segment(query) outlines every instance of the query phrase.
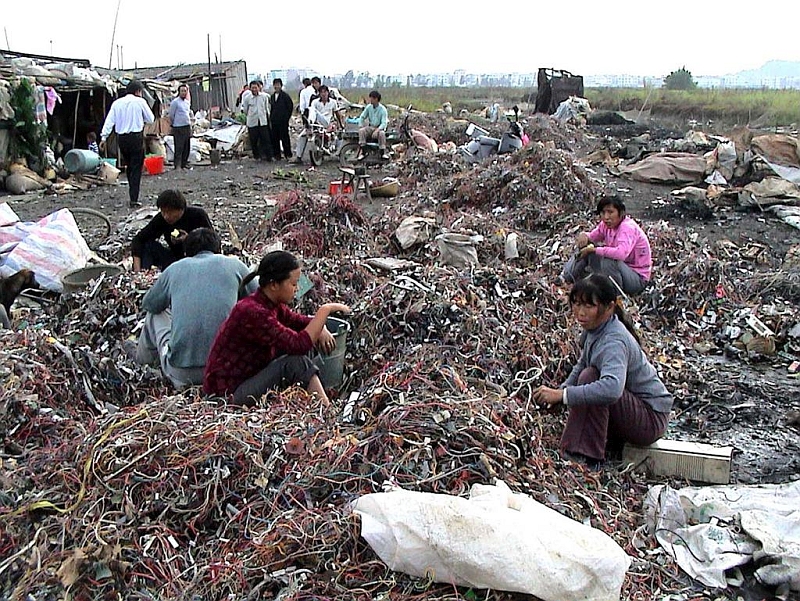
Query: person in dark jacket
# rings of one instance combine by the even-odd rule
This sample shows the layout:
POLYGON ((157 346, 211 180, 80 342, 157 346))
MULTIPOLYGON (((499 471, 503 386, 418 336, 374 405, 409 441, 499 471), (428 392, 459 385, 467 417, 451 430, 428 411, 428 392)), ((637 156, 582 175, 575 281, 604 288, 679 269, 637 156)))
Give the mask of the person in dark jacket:
POLYGON ((270 106, 271 124, 272 144, 275 154, 275 159, 281 159, 281 150, 284 158, 289 160, 292 156, 289 127, 289 123, 294 106, 292 99, 283 89, 283 84, 280 78, 273 79, 273 94, 271 94, 269 100, 270 106))
POLYGON ((165 190, 158 196, 157 205, 159 211, 143 229, 138 232, 131 242, 131 252, 133 260, 133 271, 138 271, 156 266, 163 270, 172 263, 186 256, 182 245, 189 231, 199 228, 214 228, 207 214, 201 207, 187 206, 186 199, 179 190, 165 190), (166 247, 158 240, 163 236, 166 243, 166 247))

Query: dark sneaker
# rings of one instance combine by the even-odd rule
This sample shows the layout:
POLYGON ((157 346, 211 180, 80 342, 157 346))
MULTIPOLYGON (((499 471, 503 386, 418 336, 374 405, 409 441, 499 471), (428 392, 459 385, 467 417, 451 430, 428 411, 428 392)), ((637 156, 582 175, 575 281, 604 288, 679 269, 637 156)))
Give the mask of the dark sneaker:
POLYGON ((134 202, 130 202, 129 205, 130 208, 139 208, 143 206, 141 202, 136 201, 134 202))

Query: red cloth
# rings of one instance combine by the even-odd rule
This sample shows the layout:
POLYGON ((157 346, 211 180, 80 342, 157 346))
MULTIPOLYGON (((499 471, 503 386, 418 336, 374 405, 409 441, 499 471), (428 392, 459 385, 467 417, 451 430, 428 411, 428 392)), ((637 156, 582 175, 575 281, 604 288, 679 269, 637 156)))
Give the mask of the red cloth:
POLYGON ((233 394, 239 385, 263 369, 279 355, 304 355, 314 347, 308 332, 303 331, 312 318, 294 312, 285 304, 276 305, 259 290, 256 292, 238 302, 218 331, 211 348, 204 375, 203 388, 207 394, 222 395, 233 394))

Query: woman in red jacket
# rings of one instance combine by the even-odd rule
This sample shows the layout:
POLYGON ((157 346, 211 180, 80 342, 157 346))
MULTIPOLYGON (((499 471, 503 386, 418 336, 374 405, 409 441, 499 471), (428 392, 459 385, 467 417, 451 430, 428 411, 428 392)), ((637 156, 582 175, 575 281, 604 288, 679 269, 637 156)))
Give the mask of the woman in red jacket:
POLYGON ((298 384, 325 401, 327 397, 318 375, 318 369, 307 355, 316 343, 323 352, 329 353, 334 349, 335 340, 325 326, 327 318, 334 312, 350 313, 349 307, 338 302, 321 305, 313 318, 296 313, 288 307, 294 298, 301 273, 301 264, 290 252, 276 251, 267 254, 260 263, 257 271, 245 277, 241 285, 246 286, 255 276, 259 278, 259 290, 237 303, 215 337, 204 374, 203 390, 208 394, 233 397, 233 403, 251 406, 268 391, 298 384))

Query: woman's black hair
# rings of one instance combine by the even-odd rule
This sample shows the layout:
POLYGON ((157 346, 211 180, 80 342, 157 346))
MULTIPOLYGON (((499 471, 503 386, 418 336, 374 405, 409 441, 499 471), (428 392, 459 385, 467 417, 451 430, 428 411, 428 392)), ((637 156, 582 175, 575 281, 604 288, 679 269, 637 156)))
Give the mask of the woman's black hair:
POLYGON ((239 289, 245 288, 255 277, 259 277, 259 287, 263 287, 273 282, 279 283, 289 279, 291 272, 299 268, 302 264, 293 254, 280 250, 270 252, 262 258, 256 271, 249 274, 244 278, 239 289))
POLYGON ((596 210, 596 214, 601 214, 604 208, 608 206, 614 206, 622 217, 625 214, 626 208, 624 203, 618 195, 614 194, 615 195, 607 195, 602 197, 598 202, 596 210))
POLYGON ((603 306, 614 305, 616 315, 637 342, 641 345, 641 341, 630 318, 618 302, 618 289, 606 274, 594 273, 577 281, 571 290, 569 296, 570 306, 577 303, 586 305, 603 306))

